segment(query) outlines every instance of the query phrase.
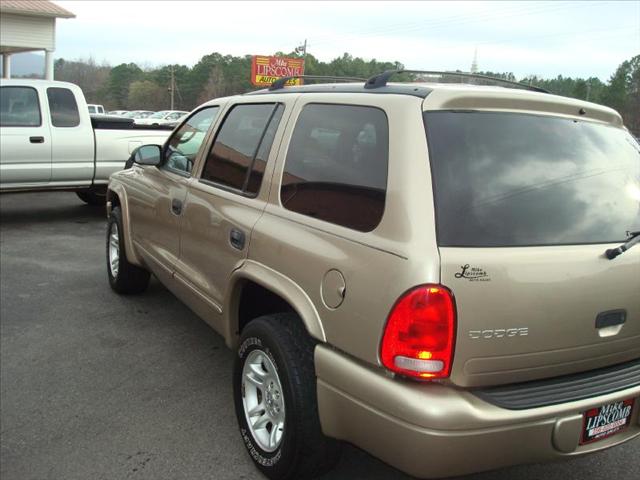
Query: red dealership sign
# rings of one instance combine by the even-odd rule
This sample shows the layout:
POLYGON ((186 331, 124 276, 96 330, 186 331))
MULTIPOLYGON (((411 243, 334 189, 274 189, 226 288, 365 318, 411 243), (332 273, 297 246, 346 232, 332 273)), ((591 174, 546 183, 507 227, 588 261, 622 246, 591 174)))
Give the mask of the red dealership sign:
MULTIPOLYGON (((269 56, 265 56, 255 55, 252 60, 251 80, 254 86, 270 86, 276 80, 281 77, 300 75, 304 75, 304 60, 299 58, 292 58, 269 56)), ((287 82, 287 85, 298 85, 301 83, 299 79, 295 79, 287 82)))

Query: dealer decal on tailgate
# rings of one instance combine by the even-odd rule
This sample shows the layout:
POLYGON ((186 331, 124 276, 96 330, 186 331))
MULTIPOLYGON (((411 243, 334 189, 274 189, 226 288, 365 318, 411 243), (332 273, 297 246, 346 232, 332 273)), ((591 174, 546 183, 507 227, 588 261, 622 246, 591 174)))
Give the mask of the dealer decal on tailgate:
POLYGON ((634 401, 633 399, 616 402, 589 410, 584 415, 584 426, 582 435, 581 444, 585 444, 606 438, 621 431, 629 424, 634 401))

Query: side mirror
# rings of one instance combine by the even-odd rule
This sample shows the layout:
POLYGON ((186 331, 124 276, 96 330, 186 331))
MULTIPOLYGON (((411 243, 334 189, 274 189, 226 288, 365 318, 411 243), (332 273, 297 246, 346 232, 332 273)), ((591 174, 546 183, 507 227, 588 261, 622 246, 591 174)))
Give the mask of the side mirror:
POLYGON ((134 162, 140 165, 145 165, 158 166, 161 162, 161 156, 162 148, 158 145, 149 144, 151 145, 144 145, 139 147, 134 150, 125 165, 125 169, 130 168, 134 162))

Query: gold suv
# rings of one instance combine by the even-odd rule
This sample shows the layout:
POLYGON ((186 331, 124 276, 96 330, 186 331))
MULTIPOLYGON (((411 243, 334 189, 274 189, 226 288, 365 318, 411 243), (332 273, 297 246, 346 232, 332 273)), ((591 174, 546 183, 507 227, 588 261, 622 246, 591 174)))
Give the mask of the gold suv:
POLYGON ((217 331, 236 352, 233 379, 236 416, 246 449, 261 472, 273 479, 309 478, 330 468, 338 457, 340 440, 351 442, 403 471, 421 478, 451 476, 514 464, 573 457, 622 443, 640 435, 640 248, 631 248, 640 238, 640 149, 615 110, 503 82, 507 86, 483 86, 467 83, 388 83, 392 71, 365 81, 287 87, 279 80, 270 89, 210 101, 197 108, 176 128, 164 146, 146 145, 137 149, 128 168, 113 175, 109 184, 107 252, 109 284, 122 294, 144 291, 151 273, 217 331))

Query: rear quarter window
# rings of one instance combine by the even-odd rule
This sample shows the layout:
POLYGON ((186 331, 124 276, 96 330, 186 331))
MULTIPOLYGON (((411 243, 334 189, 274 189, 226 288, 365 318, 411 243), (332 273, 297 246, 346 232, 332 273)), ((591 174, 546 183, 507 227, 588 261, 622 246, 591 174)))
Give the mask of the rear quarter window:
POLYGON ((327 104, 309 104, 302 110, 295 127, 287 154, 281 183, 280 198, 282 204, 286 209, 331 223, 364 232, 374 230, 384 214, 387 181, 388 159, 388 121, 384 111, 373 107, 327 104))
POLYGON ((47 94, 52 125, 55 127, 74 127, 80 124, 79 112, 75 97, 72 91, 66 88, 51 87, 47 89, 47 94))

